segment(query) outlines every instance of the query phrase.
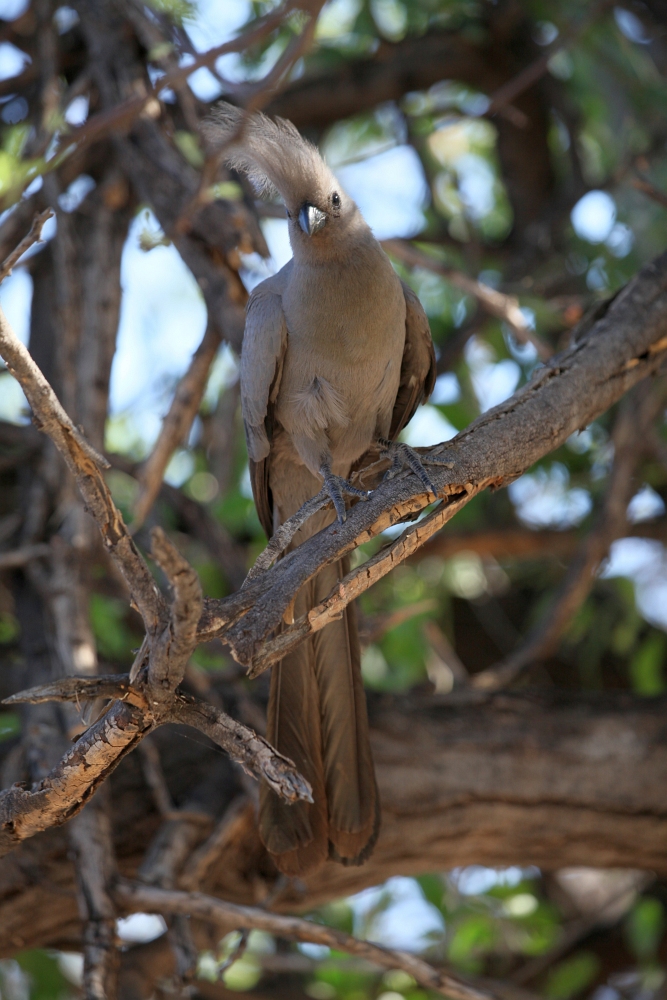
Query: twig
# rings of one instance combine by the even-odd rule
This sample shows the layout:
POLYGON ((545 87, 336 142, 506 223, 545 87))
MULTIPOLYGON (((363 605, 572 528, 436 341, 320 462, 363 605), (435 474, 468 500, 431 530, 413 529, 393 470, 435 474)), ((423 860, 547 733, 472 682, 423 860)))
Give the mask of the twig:
POLYGON ((243 956, 247 948, 250 933, 250 929, 245 929, 240 932, 240 937, 238 942, 231 952, 227 959, 217 968, 217 975, 220 979, 228 969, 243 956))
MULTIPOLYGON (((532 530, 528 528, 505 528, 505 529, 464 532, 441 533, 434 537, 408 561, 412 562, 432 557, 448 560, 460 553, 468 552, 498 560, 520 560, 543 559, 549 557, 563 559, 571 557, 581 542, 581 535, 575 530, 532 530)), ((652 521, 629 525, 625 530, 626 536, 667 540, 667 517, 661 516, 652 521)))
POLYGON ((15 568, 26 565, 30 561, 48 556, 51 552, 51 546, 47 543, 37 543, 37 544, 26 546, 22 548, 0 554, 0 570, 15 568))
POLYGON ((32 226, 29 232, 3 262, 0 266, 0 283, 13 272, 12 270, 26 251, 36 243, 41 242, 41 234, 46 221, 54 215, 53 211, 49 208, 35 216, 33 220, 32 226))
POLYGON ((2 704, 12 705, 17 704, 37 704, 54 701, 65 702, 94 701, 99 698, 111 698, 123 700, 140 708, 147 708, 147 702, 144 696, 138 689, 131 686, 128 674, 110 674, 91 677, 66 677, 52 682, 15 693, 4 700, 2 704))
POLYGON ((292 761, 282 755, 261 736, 213 706, 183 695, 179 695, 170 713, 172 722, 190 725, 209 736, 212 740, 227 751, 232 759, 241 765, 246 772, 265 781, 276 793, 290 803, 301 799, 312 803, 312 791, 308 783, 297 771, 292 761))
POLYGON ((656 187, 646 178, 641 175, 631 179, 631 184, 635 189, 640 191, 645 194, 655 202, 665 208, 667 208, 667 194, 656 187))
POLYGON ((394 239, 383 241, 382 245, 387 252, 411 267, 420 267, 442 276, 449 282, 475 298, 483 309, 489 314, 506 322, 513 332, 519 343, 533 343, 541 360, 546 360, 554 354, 553 349, 537 336, 522 314, 518 301, 515 297, 504 294, 474 279, 455 269, 449 267, 422 251, 407 241, 394 239))
POLYGON ((198 889, 205 881, 211 866, 221 855, 226 845, 233 840, 239 824, 239 820, 243 821, 246 810, 250 808, 254 814, 254 807, 246 794, 237 798, 225 811, 212 833, 195 851, 190 854, 178 881, 181 888, 193 891, 198 889))
POLYGON ((54 164, 58 163, 67 149, 74 145, 80 150, 84 146, 114 131, 128 128, 137 117, 168 88, 177 88, 200 68, 209 66, 225 55, 242 51, 256 44, 278 27, 291 11, 299 9, 309 10, 308 0, 288 0, 284 4, 276 8, 263 17, 257 19, 249 29, 238 37, 200 54, 186 66, 181 66, 170 71, 160 78, 140 96, 129 98, 113 108, 94 115, 83 125, 74 129, 60 140, 57 156, 53 157, 54 164))
POLYGON ((151 730, 152 724, 139 709, 122 702, 116 702, 107 714, 84 733, 45 778, 28 790, 16 784, 0 794, 0 856, 4 855, 22 841, 50 827, 60 825, 78 812, 125 755, 151 730))
POLYGON ((113 840, 108 812, 108 795, 93 799, 75 818, 69 826, 70 841, 74 850, 80 915, 84 923, 83 935, 84 959, 83 982, 86 1000, 112 1000, 116 995, 116 980, 119 956, 116 947, 116 914, 111 892, 112 882, 116 874, 113 840))
MULTIPOLYGON (((174 691, 183 679, 188 659, 197 644, 197 626, 203 605, 202 590, 197 574, 169 540, 162 528, 156 527, 151 531, 151 549, 153 557, 163 571, 171 586, 173 594, 169 626, 152 644, 148 678, 153 696, 157 690, 174 691)), ((131 672, 130 679, 134 679, 131 672)))
POLYGON ((393 629, 417 616, 436 610, 439 605, 435 599, 428 598, 399 608, 390 613, 361 618, 359 625, 360 641, 362 648, 376 642, 383 636, 393 629))
POLYGON ((225 926, 232 926, 241 929, 259 929, 286 939, 319 944, 358 956, 384 968, 398 968, 404 970, 426 989, 433 990, 454 1000, 489 1000, 490 994, 478 989, 447 973, 441 972, 409 953, 391 950, 359 939, 340 931, 295 917, 274 914, 262 909, 235 905, 204 894, 162 890, 123 880, 117 883, 115 895, 119 903, 131 911, 179 913, 225 926))
POLYGON ((315 496, 304 504, 295 515, 289 518, 279 526, 265 548, 258 556, 254 564, 249 571, 244 582, 244 586, 265 572, 287 548, 297 532, 307 519, 311 517, 332 503, 327 491, 323 489, 315 496))
POLYGON ((547 72, 550 60, 558 53, 572 45, 586 28, 612 5, 612 0, 599 0, 581 21, 562 33, 560 39, 547 48, 540 56, 510 80, 497 89, 491 96, 490 103, 485 112, 486 115, 492 115, 510 106, 515 99, 532 86, 547 72))
POLYGON ((217 325, 209 323, 201 343, 192 358, 189 368, 178 384, 168 412, 163 421, 157 441, 139 473, 140 490, 134 508, 131 529, 133 533, 142 525, 160 491, 167 466, 174 451, 187 435, 198 412, 205 391, 210 369, 221 342, 221 333, 217 325))
POLYGON ((157 747, 149 738, 139 744, 139 753, 141 757, 144 778, 150 790, 157 808, 163 818, 172 817, 175 811, 173 802, 163 772, 157 747))
POLYGON ((167 609, 146 565, 129 535, 121 514, 116 508, 101 471, 109 467, 108 462, 91 447, 63 409, 53 390, 32 358, 28 350, 17 338, 0 306, 0 354, 4 359, 9 370, 20 383, 33 411, 33 419, 37 426, 52 439, 76 480, 85 503, 100 529, 105 547, 123 576, 149 630, 154 629, 167 609))

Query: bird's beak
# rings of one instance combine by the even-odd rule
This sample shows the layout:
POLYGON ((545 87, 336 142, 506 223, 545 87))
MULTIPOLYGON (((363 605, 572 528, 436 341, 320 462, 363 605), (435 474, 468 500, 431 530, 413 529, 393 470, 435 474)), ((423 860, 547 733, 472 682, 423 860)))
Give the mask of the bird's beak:
POLYGON ((304 233, 312 237, 317 232, 326 224, 327 218, 326 214, 314 206, 306 202, 299 211, 299 223, 304 233))

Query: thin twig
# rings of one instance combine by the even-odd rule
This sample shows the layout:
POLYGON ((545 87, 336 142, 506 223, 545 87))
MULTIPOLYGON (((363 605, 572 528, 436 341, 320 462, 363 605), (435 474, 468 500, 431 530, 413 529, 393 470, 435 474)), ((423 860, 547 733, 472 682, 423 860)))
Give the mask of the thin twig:
POLYGON ((612 6, 613 0, 599 0, 579 23, 562 32, 559 39, 550 46, 536 59, 510 80, 497 89, 491 96, 489 105, 484 114, 493 115, 509 107, 514 100, 531 87, 547 72, 551 59, 560 52, 571 46, 592 23, 612 6))
POLYGON ((47 543, 37 543, 37 544, 26 546, 22 548, 0 554, 0 570, 4 570, 23 566, 35 559, 46 557, 51 553, 51 546, 47 543))
POLYGON ((634 188, 645 194, 655 202, 665 208, 667 208, 667 194, 658 188, 642 175, 632 178, 631 183, 634 188))
POLYGON ((412 954, 388 949, 356 938, 343 932, 296 917, 279 915, 257 908, 235 905, 201 893, 161 890, 122 879, 117 884, 115 895, 119 903, 132 912, 140 911, 184 914, 217 924, 244 929, 258 929, 286 939, 317 944, 356 955, 384 968, 396 968, 404 970, 426 989, 433 990, 454 1000, 489 1000, 490 994, 469 985, 448 973, 437 970, 412 954))
POLYGON ((75 144, 79 151, 84 146, 105 136, 114 131, 128 128, 137 117, 168 88, 177 88, 199 69, 211 65, 224 55, 241 52, 255 45, 282 24, 285 17, 294 10, 308 10, 310 6, 306 0, 287 0, 287 2, 255 21, 249 29, 238 37, 200 54, 188 65, 175 68, 160 78, 140 96, 128 98, 112 109, 98 113, 81 126, 61 138, 56 157, 51 161, 57 164, 68 148, 75 144))
POLYGON ((166 576, 172 589, 172 597, 169 627, 153 642, 149 668, 149 684, 153 690, 174 691, 183 678, 189 657, 197 644, 197 626, 203 605, 201 584, 195 571, 173 545, 161 528, 157 527, 151 531, 151 550, 153 557, 166 576))
POLYGON ((49 207, 47 209, 35 216, 33 220, 32 226, 29 232, 3 262, 0 266, 0 283, 11 274, 13 269, 25 252, 35 244, 41 241, 41 234, 46 221, 54 215, 53 211, 49 207))
POLYGON ((151 739, 144 739, 139 746, 139 752, 141 759, 144 778, 150 790, 157 809, 163 818, 172 817, 175 813, 175 809, 171 795, 165 779, 160 760, 160 756, 157 748, 151 739))
POLYGON ((87 507, 97 523, 106 549, 122 574, 149 631, 153 630, 166 611, 164 602, 145 563, 130 536, 103 477, 102 471, 110 464, 92 448, 72 422, 26 347, 20 342, 0 307, 0 354, 4 359, 10 372, 20 383, 33 411, 33 419, 39 428, 50 437, 62 455, 70 471, 75 478, 87 507))
POLYGON ((17 704, 37 704, 54 701, 65 702, 93 701, 99 698, 111 698, 123 700, 140 708, 147 708, 146 698, 139 689, 131 686, 128 674, 110 674, 91 677, 64 677, 52 682, 15 693, 4 700, 2 704, 12 705, 17 704))
POLYGON ((150 454, 142 466, 139 475, 140 490, 134 507, 131 528, 133 534, 142 525, 160 491, 167 466, 175 450, 187 436, 201 404, 212 364, 215 359, 222 337, 218 325, 209 323, 201 343, 194 354, 188 369, 179 382, 168 412, 163 420, 159 435, 150 454))
POLYGON ((116 948, 116 911, 110 888, 116 875, 114 848, 108 808, 109 803, 107 795, 93 799, 72 821, 69 827, 70 842, 74 850, 80 915, 84 923, 83 934, 84 967, 83 982, 86 1000, 112 1000, 116 994, 116 979, 119 962, 119 954, 116 948))
POLYGON ((533 343, 541 359, 546 360, 554 354, 553 349, 542 340, 527 322, 515 297, 504 294, 483 283, 476 280, 455 269, 451 268, 404 240, 394 239, 383 241, 382 245, 387 252, 411 267, 420 267, 439 275, 474 298, 487 313, 506 322, 513 332, 519 343, 533 343))

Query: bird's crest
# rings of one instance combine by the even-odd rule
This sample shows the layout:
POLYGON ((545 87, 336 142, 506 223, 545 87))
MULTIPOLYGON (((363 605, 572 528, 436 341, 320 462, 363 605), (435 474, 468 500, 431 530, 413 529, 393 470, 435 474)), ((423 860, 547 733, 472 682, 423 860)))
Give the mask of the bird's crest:
POLYGON ((205 137, 214 147, 223 148, 224 161, 231 167, 246 174, 259 194, 270 195, 278 192, 288 206, 298 206, 308 199, 316 204, 317 196, 327 198, 337 183, 314 145, 304 139, 292 123, 280 118, 273 119, 259 112, 249 114, 225 102, 220 102, 202 126, 205 137))

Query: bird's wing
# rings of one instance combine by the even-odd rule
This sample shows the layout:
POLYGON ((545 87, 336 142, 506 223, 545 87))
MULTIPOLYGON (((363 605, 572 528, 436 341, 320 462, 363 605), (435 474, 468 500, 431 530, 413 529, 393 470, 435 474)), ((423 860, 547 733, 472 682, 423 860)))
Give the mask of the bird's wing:
POLYGON ((389 437, 393 440, 407 424, 414 414, 419 404, 427 399, 433 390, 436 376, 436 363, 434 349, 427 317, 417 296, 408 285, 402 282, 406 305, 406 337, 402 361, 399 387, 393 412, 389 437))
POLYGON ((252 490, 259 519, 268 537, 273 533, 272 501, 268 481, 268 460, 272 430, 272 410, 278 392, 287 342, 287 328, 280 294, 267 281, 255 289, 248 302, 242 351, 240 375, 242 410, 248 452, 252 490))

